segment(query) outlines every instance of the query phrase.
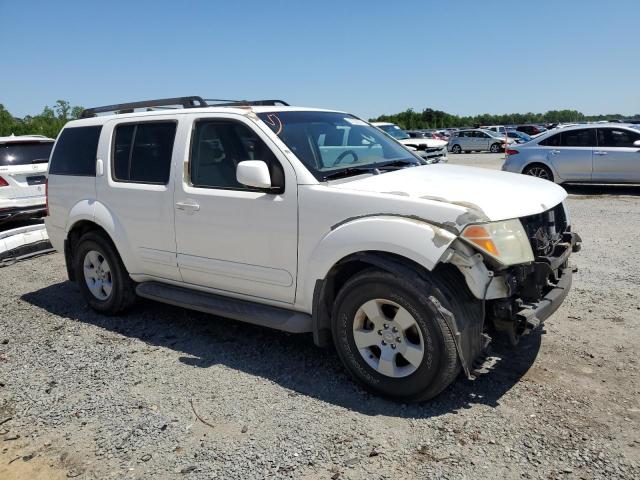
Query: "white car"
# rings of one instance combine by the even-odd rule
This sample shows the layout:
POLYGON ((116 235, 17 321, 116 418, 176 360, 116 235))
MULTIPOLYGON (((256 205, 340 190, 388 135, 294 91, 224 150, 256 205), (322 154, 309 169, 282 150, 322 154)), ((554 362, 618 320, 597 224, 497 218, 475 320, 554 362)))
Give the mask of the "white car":
POLYGON ((564 201, 567 193, 558 185, 527 176, 443 164, 425 165, 421 159, 367 122, 343 112, 288 106, 279 101, 238 102, 210 106, 198 96, 89 108, 80 120, 68 122, 56 141, 49 167, 47 232, 54 247, 64 252, 69 278, 76 281, 85 300, 96 311, 116 315, 131 306, 137 296, 291 332, 311 334, 319 347, 333 344, 349 372, 369 390, 402 401, 419 401, 438 395, 462 371, 471 377, 473 365, 489 341, 489 324, 506 332, 514 341, 552 314, 569 292, 572 274, 568 256, 579 249, 580 239, 572 230, 564 201), (101 115, 106 113, 179 104, 186 108, 101 115))
POLYGON ((417 137, 413 138, 404 130, 392 123, 386 122, 372 122, 371 125, 375 126, 391 136, 404 145, 415 148, 419 155, 427 160, 436 161, 446 161, 447 153, 447 141, 443 140, 428 138, 423 138, 417 137))
POLYGON ((54 140, 38 135, 12 136, 0 137, 0 222, 8 220, 41 215, 45 214, 45 189, 47 165, 54 140))

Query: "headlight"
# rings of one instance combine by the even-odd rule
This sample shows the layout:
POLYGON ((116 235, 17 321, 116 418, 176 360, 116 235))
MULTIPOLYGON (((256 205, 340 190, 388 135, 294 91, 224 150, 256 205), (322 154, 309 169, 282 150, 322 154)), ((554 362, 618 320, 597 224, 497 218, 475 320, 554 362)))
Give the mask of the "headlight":
POLYGON ((513 219, 504 221, 480 224, 476 224, 468 225, 462 232, 461 237, 472 245, 504 265, 512 265, 530 262, 534 260, 533 254, 529 240, 519 219, 513 219))

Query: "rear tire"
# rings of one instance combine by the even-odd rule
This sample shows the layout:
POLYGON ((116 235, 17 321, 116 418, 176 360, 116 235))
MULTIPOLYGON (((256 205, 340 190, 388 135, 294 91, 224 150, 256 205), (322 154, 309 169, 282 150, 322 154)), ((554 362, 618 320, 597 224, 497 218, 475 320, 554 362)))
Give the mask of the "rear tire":
POLYGON ((523 174, 524 174, 551 181, 553 182, 554 178, 553 174, 550 169, 546 166, 542 164, 533 164, 528 166, 523 170, 523 174))
POLYGON ((332 317, 332 331, 334 343, 342 361, 352 376, 368 390, 391 399, 410 402, 428 400, 437 395, 453 382, 461 368, 453 336, 438 305, 449 309, 448 302, 435 281, 427 281, 416 276, 412 281, 389 273, 372 269, 363 271, 347 281, 337 296, 332 317))
POLYGON ((501 144, 497 143, 493 143, 490 147, 490 152, 493 153, 498 153, 500 152, 502 148, 501 144))
POLYGON ((135 302, 135 284, 131 279, 121 259, 111 241, 99 233, 91 231, 80 237, 74 252, 74 260, 75 276, 82 294, 91 308, 101 313, 113 315, 123 312, 135 302))
POLYGON ((451 151, 453 153, 458 154, 462 152, 461 146, 456 144, 457 145, 453 145, 451 151))

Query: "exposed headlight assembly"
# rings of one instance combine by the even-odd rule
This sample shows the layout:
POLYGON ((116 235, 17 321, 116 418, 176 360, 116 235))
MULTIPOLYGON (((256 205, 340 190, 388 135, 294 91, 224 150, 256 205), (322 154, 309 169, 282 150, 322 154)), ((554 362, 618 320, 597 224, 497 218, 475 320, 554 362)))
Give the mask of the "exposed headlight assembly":
POLYGON ((518 219, 513 219, 504 221, 469 225, 462 231, 461 238, 473 246, 504 265, 512 265, 532 262, 534 258, 530 243, 525 231, 521 223, 518 219))

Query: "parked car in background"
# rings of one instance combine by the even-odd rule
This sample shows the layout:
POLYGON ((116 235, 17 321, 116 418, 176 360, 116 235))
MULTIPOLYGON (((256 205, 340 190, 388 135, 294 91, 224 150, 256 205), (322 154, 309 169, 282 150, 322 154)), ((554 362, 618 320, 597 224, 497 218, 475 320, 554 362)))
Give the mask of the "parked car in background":
POLYGON ((515 140, 516 143, 525 143, 531 140, 533 138, 528 135, 523 132, 522 132, 515 130, 506 130, 506 135, 511 139, 515 140))
POLYGON ((412 131, 407 131, 407 134, 412 138, 429 138, 439 140, 443 140, 442 136, 432 131, 416 130, 410 130, 412 131))
POLYGON ((499 133, 503 133, 508 129, 504 126, 497 126, 493 125, 495 126, 482 126, 481 129, 486 130, 493 131, 499 133))
POLYGON ((453 153, 457 153, 479 151, 488 151, 492 153, 498 153, 504 150, 505 146, 516 142, 496 132, 479 129, 469 129, 467 130, 462 130, 454 134, 449 140, 449 150, 453 153))
POLYGON ((618 183, 640 183, 640 131, 620 124, 577 125, 552 130, 541 135, 524 144, 507 149, 507 158, 502 168, 506 171, 522 173, 553 181, 557 183, 571 182, 618 183))
POLYGON ((48 160, 54 143, 53 139, 38 135, 12 136, 0 137, 0 222, 9 220, 34 216, 42 216, 45 212, 45 185, 48 160))
POLYGON ((520 125, 515 128, 515 130, 520 131, 527 134, 528 135, 533 136, 538 135, 546 131, 546 129, 545 128, 538 125, 520 125))
POLYGON ((412 138, 407 132, 395 124, 387 122, 373 122, 372 125, 390 135, 402 144, 416 149, 416 153, 427 161, 435 163, 438 162, 443 162, 447 160, 447 141, 421 137, 416 137, 412 138))

